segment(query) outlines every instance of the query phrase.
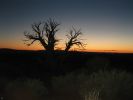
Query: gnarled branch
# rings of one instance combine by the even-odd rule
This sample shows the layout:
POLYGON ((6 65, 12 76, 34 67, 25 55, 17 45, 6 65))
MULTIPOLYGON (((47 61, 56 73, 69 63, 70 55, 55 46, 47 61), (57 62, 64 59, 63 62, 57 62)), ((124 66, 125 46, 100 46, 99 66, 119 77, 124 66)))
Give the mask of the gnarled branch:
POLYGON ((72 46, 75 45, 79 47, 80 47, 84 48, 84 44, 79 37, 80 35, 81 37, 82 33, 80 30, 77 30, 74 28, 73 27, 71 31, 70 29, 70 32, 66 35, 69 40, 68 41, 66 44, 66 46, 65 51, 69 51, 72 46))
POLYGON ((56 39, 55 35, 56 33, 59 29, 56 28, 61 24, 59 24, 55 21, 50 18, 48 18, 50 19, 45 22, 40 22, 32 24, 32 26, 33 34, 26 32, 24 32, 24 35, 28 41, 32 41, 31 42, 26 44, 29 46, 35 42, 35 41, 39 41, 45 49, 46 50, 54 50, 55 46, 59 40, 57 39, 56 39))

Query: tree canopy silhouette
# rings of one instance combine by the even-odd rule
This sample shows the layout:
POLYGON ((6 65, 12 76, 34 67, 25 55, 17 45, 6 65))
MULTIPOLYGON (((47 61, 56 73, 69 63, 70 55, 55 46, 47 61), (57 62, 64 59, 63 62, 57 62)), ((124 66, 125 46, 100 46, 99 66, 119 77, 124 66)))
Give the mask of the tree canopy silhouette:
POLYGON ((29 43, 25 43, 29 46, 32 45, 34 42, 39 41, 44 48, 44 49, 49 51, 53 51, 56 45, 59 40, 55 38, 57 37, 55 35, 58 30, 59 30, 58 27, 60 24, 58 23, 54 20, 50 18, 45 22, 40 22, 32 24, 32 28, 33 32, 32 34, 28 32, 24 32, 24 34, 27 39, 28 40, 24 40, 29 43))
MULTIPOLYGON (((45 50, 50 51, 54 51, 55 49, 55 47, 59 41, 60 40, 56 38, 56 34, 59 29, 58 28, 58 27, 60 24, 54 20, 50 18, 48 20, 44 22, 40 22, 32 24, 32 29, 33 33, 25 32, 24 33, 25 38, 26 36, 25 44, 27 44, 29 46, 33 44, 34 42, 39 41, 42 46, 43 46, 45 50)), ((80 38, 80 37, 82 34, 83 33, 79 30, 74 29, 76 28, 72 28, 68 34, 66 35, 68 39, 67 44, 66 42, 66 46, 64 50, 67 51, 68 51, 75 45, 80 47, 84 47, 84 45, 80 38)))
POLYGON ((84 48, 84 47, 85 43, 84 45, 79 36, 83 34, 82 33, 79 28, 79 30, 77 30, 74 28, 73 27, 67 35, 66 35, 68 39, 68 43, 67 41, 65 51, 69 51, 71 47, 75 45, 80 47, 84 48))

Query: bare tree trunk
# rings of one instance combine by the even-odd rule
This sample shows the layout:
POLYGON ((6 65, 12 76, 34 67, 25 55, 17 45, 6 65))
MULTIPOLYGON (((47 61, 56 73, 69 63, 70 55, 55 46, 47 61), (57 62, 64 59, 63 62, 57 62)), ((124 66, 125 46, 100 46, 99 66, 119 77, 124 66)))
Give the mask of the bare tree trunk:
POLYGON ((29 46, 32 45, 34 42, 39 41, 42 46, 43 46, 45 50, 50 51, 54 51, 54 49, 56 45, 59 40, 55 38, 57 37, 55 36, 56 32, 60 29, 57 29, 60 24, 59 24, 50 18, 50 19, 45 22, 41 22, 32 24, 33 34, 32 34, 28 32, 24 32, 24 34, 26 38, 25 42, 30 41, 30 43, 25 43, 29 46))
POLYGON ((67 46, 65 49, 66 53, 68 50, 69 52, 70 46, 67 46))
POLYGON ((46 43, 45 43, 43 39, 41 39, 39 40, 41 44, 44 48, 46 51, 47 49, 48 48, 46 43))

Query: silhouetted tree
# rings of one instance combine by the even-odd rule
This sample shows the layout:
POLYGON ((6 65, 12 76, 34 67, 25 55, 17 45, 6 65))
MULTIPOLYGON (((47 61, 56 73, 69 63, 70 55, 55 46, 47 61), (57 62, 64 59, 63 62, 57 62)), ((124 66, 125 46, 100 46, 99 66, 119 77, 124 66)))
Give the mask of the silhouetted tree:
POLYGON ((56 45, 59 40, 57 39, 56 39, 55 35, 58 30, 59 30, 58 27, 60 24, 53 20, 54 19, 49 18, 46 22, 41 22, 32 24, 32 28, 33 32, 32 34, 28 32, 24 32, 24 34, 27 40, 24 41, 27 41, 25 42, 30 41, 30 43, 25 43, 29 46, 32 45, 35 41, 39 41, 42 46, 43 46, 45 50, 52 51, 53 51, 56 45))
POLYGON ((66 35, 68 39, 68 42, 66 44, 65 51, 69 51, 71 47, 75 45, 81 47, 85 48, 84 47, 84 44, 83 43, 79 37, 81 34, 82 36, 82 32, 79 30, 74 29, 76 28, 72 28, 68 34, 66 35))

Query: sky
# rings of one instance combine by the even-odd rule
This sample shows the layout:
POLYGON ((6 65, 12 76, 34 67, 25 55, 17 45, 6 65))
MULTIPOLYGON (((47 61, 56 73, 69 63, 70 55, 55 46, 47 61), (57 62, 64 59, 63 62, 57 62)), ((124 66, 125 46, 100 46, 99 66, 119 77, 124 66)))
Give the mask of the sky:
MULTIPOLYGON (((53 18, 53 19, 62 24, 58 27, 61 29, 57 32, 57 38, 61 39, 59 47, 63 48, 65 46, 65 42, 67 41, 66 35, 72 27, 72 26, 78 29, 80 28, 83 34, 82 38, 84 43, 86 44, 85 51, 106 51, 129 52, 133 52, 133 0, 0 0, 0 48, 24 49, 29 50, 39 50, 44 48, 39 45, 39 43, 35 43, 35 44, 29 47, 25 45, 23 40, 25 39, 23 33, 24 31, 28 31, 32 33, 31 25, 32 23, 46 20, 49 18, 53 18)), ((76 46, 74 49, 77 50, 76 46)))

